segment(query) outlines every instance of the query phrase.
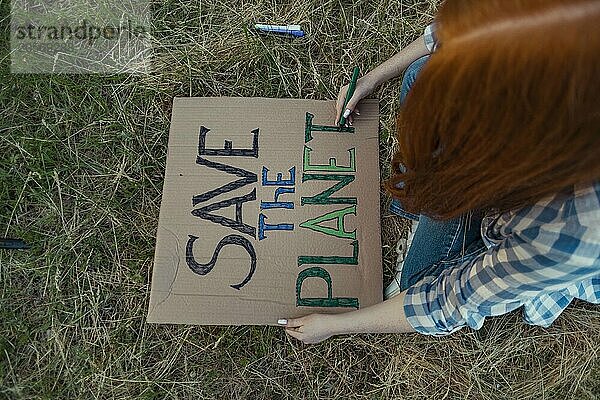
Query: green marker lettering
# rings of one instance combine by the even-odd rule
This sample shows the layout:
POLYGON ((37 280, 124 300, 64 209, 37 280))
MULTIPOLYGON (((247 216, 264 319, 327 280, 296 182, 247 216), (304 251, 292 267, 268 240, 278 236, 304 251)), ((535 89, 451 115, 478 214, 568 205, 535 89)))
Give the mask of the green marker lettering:
POLYGON ((310 180, 337 180, 337 183, 324 191, 312 197, 301 197, 301 205, 310 204, 318 204, 322 205, 327 204, 356 204, 357 202, 356 198, 348 197, 329 197, 334 193, 346 186, 355 179, 353 175, 339 175, 317 174, 303 174, 302 179, 303 182, 310 180))
POLYGON ((359 242, 356 240, 352 242, 353 250, 353 257, 335 256, 298 256, 298 266, 306 264, 335 264, 354 265, 358 265, 359 246, 359 242))
POLYGON ((354 133, 355 131, 354 127, 347 127, 319 125, 313 125, 312 122, 314 115, 307 112, 305 122, 305 143, 306 143, 312 140, 312 132, 319 131, 323 132, 350 133, 354 133))
POLYGON ((329 235, 331 235, 340 238, 356 239, 356 230, 351 232, 347 232, 344 227, 344 217, 349 214, 356 215, 356 207, 354 204, 353 206, 338 210, 333 211, 316 218, 308 220, 300 224, 300 227, 306 228, 329 235), (322 223, 333 219, 337 219, 337 229, 335 229, 320 225, 322 223))
POLYGON ((346 307, 359 308, 359 303, 358 298, 336 297, 337 298, 332 297, 332 282, 330 274, 322 268, 318 267, 312 267, 301 271, 298 275, 296 285, 296 306, 317 307, 346 307), (310 277, 319 278, 324 280, 327 285, 327 297, 323 298, 301 298, 301 290, 304 280, 310 277))
POLYGON ((336 158, 329 158, 329 165, 311 164, 310 159, 311 148, 305 145, 304 147, 303 162, 303 171, 316 171, 339 172, 356 172, 355 159, 355 148, 348 149, 350 161, 350 166, 338 166, 336 158))

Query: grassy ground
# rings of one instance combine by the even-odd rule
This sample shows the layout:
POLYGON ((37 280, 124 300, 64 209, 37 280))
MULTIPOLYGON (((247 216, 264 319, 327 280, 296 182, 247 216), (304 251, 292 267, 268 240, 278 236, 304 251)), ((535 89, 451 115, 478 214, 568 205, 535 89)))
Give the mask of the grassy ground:
MULTIPOLYGON (((488 321, 480 331, 464 330, 445 339, 411 335, 360 335, 335 338, 317 346, 304 346, 287 338, 280 329, 269 327, 207 327, 146 325, 145 318, 166 151, 171 97, 229 95, 332 99, 355 63, 367 71, 416 37, 435 13, 435 1, 356 0, 352 8, 337 0, 299 0, 277 4, 273 1, 165 1, 155 6, 156 70, 146 77, 119 76, 11 75, 8 67, 7 4, 3 1, 0 106, 0 235, 23 237, 34 245, 28 252, 0 252, 0 398, 63 398, 328 399, 433 398, 515 399, 594 398, 600 395, 600 309, 580 303, 567 310, 549 330, 524 326, 516 313, 488 321), (247 34, 242 26, 255 21, 300 22, 310 34, 302 40, 286 40, 247 34)), ((379 90, 382 108, 381 152, 383 173, 391 149, 399 82, 392 82, 379 90)), ((387 281, 391 277, 394 241, 405 232, 402 221, 383 212, 384 266, 387 281)))

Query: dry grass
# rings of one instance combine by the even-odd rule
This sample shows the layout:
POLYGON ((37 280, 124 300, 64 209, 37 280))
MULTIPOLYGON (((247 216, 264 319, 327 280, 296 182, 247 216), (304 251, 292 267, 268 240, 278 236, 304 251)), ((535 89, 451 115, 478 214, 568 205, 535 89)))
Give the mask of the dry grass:
MULTIPOLYGON (((352 7, 337 1, 177 1, 158 2, 155 7, 155 46, 157 55, 153 73, 147 76, 18 76, 8 73, 8 42, 3 35, 0 99, 0 234, 26 238, 34 247, 27 252, 0 252, 0 397, 8 398, 277 399, 370 399, 399 398, 549 399, 562 398, 592 399, 600 395, 599 344, 600 308, 580 303, 570 309, 548 330, 523 325, 516 313, 488 321, 479 332, 465 330, 444 339, 414 335, 362 335, 339 337, 315 346, 304 346, 287 338, 280 329, 269 327, 199 327, 146 325, 145 318, 165 159, 171 97, 228 95, 332 99, 355 63, 367 71, 416 37, 435 13, 435 1, 355 1, 352 7), (309 36, 299 41, 253 35, 243 27, 258 21, 302 23, 309 36)), ((391 82, 378 92, 382 107, 381 132, 383 175, 391 152, 394 113, 398 105, 399 82, 391 82)), ((394 259, 393 244, 405 227, 404 221, 383 213, 384 270, 389 280, 394 259)), ((2 2, 3 27, 7 25, 8 7, 2 2)))

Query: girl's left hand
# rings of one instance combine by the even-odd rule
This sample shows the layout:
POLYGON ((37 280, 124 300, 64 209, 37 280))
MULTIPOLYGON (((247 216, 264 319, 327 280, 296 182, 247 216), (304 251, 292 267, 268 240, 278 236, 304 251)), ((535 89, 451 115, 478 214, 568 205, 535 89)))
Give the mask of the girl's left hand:
POLYGON ((336 334, 335 325, 335 315, 312 314, 307 316, 295 319, 290 319, 285 326, 286 333, 306 344, 314 344, 325 340, 335 334, 336 334))

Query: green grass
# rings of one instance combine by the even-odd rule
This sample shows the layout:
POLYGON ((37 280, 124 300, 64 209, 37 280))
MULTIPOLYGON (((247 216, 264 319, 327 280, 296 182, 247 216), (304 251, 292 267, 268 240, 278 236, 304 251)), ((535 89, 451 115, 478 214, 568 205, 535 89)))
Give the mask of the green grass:
MULTIPOLYGON (((0 234, 24 238, 34 246, 28 251, 0 251, 0 398, 17 399, 107 398, 284 399, 363 399, 408 398, 543 399, 566 398, 591 399, 600 396, 600 309, 582 302, 568 309, 549 330, 522 325, 517 313, 489 320, 479 332, 464 330, 444 339, 413 335, 359 335, 338 337, 313 347, 294 342, 275 327, 210 327, 147 325, 145 320, 165 161, 172 96, 252 96, 333 99, 355 64, 367 71, 417 37, 435 14, 435 1, 355 1, 353 8, 340 1, 206 1, 163 1, 154 6, 156 56, 151 74, 140 76, 12 75, 9 70, 7 31, 8 5, 2 2, 3 29, 0 98, 0 234), (244 29, 247 24, 261 21, 301 23, 309 35, 298 40, 257 36, 244 29)), ((398 106, 399 81, 393 81, 376 93, 381 100, 381 163, 384 176, 393 146, 394 117, 398 106)), ((382 217, 385 279, 391 278, 394 240, 405 233, 406 223, 384 212, 382 217)), ((382 196, 383 208, 389 200, 382 196)))

